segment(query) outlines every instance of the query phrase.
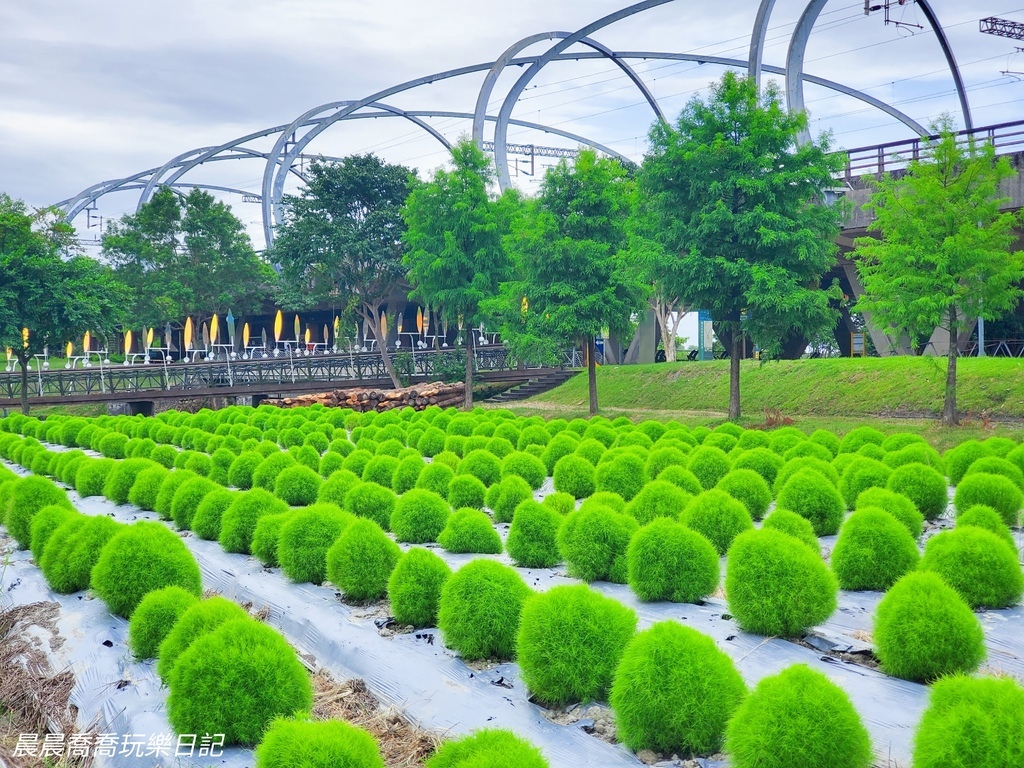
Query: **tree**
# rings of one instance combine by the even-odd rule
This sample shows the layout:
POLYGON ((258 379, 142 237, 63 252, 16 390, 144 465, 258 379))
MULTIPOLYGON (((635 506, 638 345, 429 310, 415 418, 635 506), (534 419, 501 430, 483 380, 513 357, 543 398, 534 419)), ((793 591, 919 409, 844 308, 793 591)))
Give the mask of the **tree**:
POLYGON ((1009 198, 1000 194, 999 183, 1015 174, 1007 157, 996 157, 992 144, 959 143, 947 117, 932 127, 939 134, 926 143, 922 159, 911 161, 904 174, 896 178, 887 173, 876 185, 876 191, 864 208, 877 216, 868 228, 882 238, 858 238, 854 255, 865 293, 857 303, 857 310, 872 312, 874 319, 898 335, 907 334, 916 345, 937 327, 946 329, 950 336, 942 424, 957 425, 956 384, 959 332, 969 330, 979 316, 991 321, 1015 306, 1024 293, 1018 286, 1024 277, 1024 253, 1009 251, 1016 238, 1012 228, 1022 220, 1022 213, 999 213, 1009 198))
POLYGON ((62 259, 62 250, 67 248, 74 233, 69 224, 54 221, 49 210, 30 214, 23 203, 0 193, 0 346, 10 348, 17 359, 21 370, 21 399, 23 412, 28 414, 28 365, 33 355, 42 354, 47 347, 58 347, 89 330, 101 334, 112 332, 123 316, 124 307, 132 300, 129 290, 115 279, 111 270, 93 259, 78 254, 62 259))
POLYGON ((828 138, 800 143, 797 138, 806 127, 806 115, 786 112, 778 88, 770 84, 759 95, 755 81, 730 72, 712 86, 706 101, 696 97, 687 104, 674 126, 656 123, 650 133, 652 150, 645 159, 641 177, 656 223, 655 238, 677 261, 666 290, 693 307, 710 310, 720 327, 730 355, 730 419, 740 417, 739 368, 743 330, 768 354, 776 353, 791 334, 812 335, 837 320, 837 312, 829 305, 839 289, 820 290, 821 278, 834 266, 841 208, 820 204, 824 188, 830 187, 843 159, 827 154, 828 138))
POLYGON ((309 167, 309 183, 298 195, 285 198, 286 222, 278 228, 271 256, 281 265, 281 301, 288 308, 299 309, 325 303, 337 295, 371 328, 380 349, 385 368, 395 387, 401 386, 388 351, 381 325, 381 308, 404 276, 402 236, 406 228, 401 212, 407 198, 418 183, 414 171, 403 166, 386 164, 371 154, 350 156, 336 163, 315 162, 309 167))
MULTIPOLYGON (((503 227, 500 206, 488 193, 488 186, 495 178, 490 160, 467 137, 452 148, 453 170, 437 169, 429 182, 413 191, 406 203, 403 214, 408 228, 404 238, 407 249, 404 260, 414 290, 412 295, 437 308, 449 324, 457 322, 469 329, 482 319, 481 302, 498 294, 499 283, 508 276, 509 264, 502 246, 503 227)), ((466 353, 466 385, 465 408, 471 408, 474 364, 473 334, 470 330, 467 334, 466 353)))
POLYGON ((598 412, 595 337, 604 327, 621 328, 644 303, 642 284, 626 266, 623 248, 626 244, 625 225, 630 214, 635 184, 621 164, 585 149, 571 165, 564 160, 546 173, 538 197, 526 203, 505 241, 517 278, 502 284, 502 303, 514 321, 504 323, 502 335, 515 343, 517 335, 550 340, 560 350, 568 342, 577 340, 587 349, 590 409, 591 416, 598 412))
POLYGON ((183 199, 169 187, 163 187, 135 214, 126 216, 111 225, 103 237, 103 254, 115 267, 118 277, 135 291, 136 300, 130 311, 131 321, 158 327, 168 320, 194 315, 200 323, 205 316, 228 311, 249 312, 257 311, 277 277, 272 268, 255 253, 243 224, 231 211, 230 206, 218 201, 205 191, 195 188, 183 199))

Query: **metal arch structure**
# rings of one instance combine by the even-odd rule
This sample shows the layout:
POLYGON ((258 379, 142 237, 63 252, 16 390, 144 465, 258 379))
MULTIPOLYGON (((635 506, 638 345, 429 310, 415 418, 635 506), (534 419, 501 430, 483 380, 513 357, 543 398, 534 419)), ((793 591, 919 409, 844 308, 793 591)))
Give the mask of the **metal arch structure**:
MULTIPOLYGON (((620 153, 586 137, 543 124, 513 119, 512 111, 527 86, 548 63, 587 59, 606 59, 620 69, 638 89, 658 119, 665 120, 661 108, 646 84, 626 60, 635 59, 659 59, 698 62, 746 69, 749 76, 759 81, 762 71, 782 75, 786 78, 787 104, 791 110, 803 109, 803 81, 817 84, 855 98, 890 115, 920 135, 927 131, 909 116, 882 101, 846 85, 804 73, 803 54, 816 20, 828 0, 809 0, 791 37, 785 68, 763 64, 764 45, 775 0, 759 0, 747 60, 685 53, 640 51, 614 51, 595 41, 591 35, 613 23, 669 3, 673 0, 642 0, 605 16, 571 33, 555 31, 528 36, 511 45, 495 61, 452 69, 399 83, 362 99, 325 103, 306 111, 290 123, 260 130, 214 147, 203 147, 180 154, 161 165, 123 178, 101 182, 60 203, 69 221, 100 197, 115 191, 142 189, 138 205, 145 204, 158 186, 185 187, 197 186, 232 193, 243 193, 260 199, 266 244, 272 243, 275 221, 281 221, 281 203, 288 173, 303 177, 293 166, 305 147, 322 132, 339 121, 384 117, 399 117, 410 121, 449 149, 451 143, 424 118, 455 118, 472 120, 472 139, 482 143, 485 122, 495 122, 494 153, 499 183, 504 190, 510 183, 506 135, 511 124, 560 136, 627 161, 620 153), (485 71, 473 112, 397 108, 381 102, 385 98, 439 81, 485 71), (249 158, 264 159, 265 164, 260 195, 226 186, 179 183, 182 176, 207 162, 249 158), (497 116, 485 113, 500 74, 510 66, 528 67, 507 92, 497 116), (276 135, 271 151, 265 152, 244 147, 247 142, 276 135), (527 47, 547 41, 557 41, 540 55, 518 56, 527 47), (577 43, 593 50, 567 53, 577 43)), ((928 1, 917 0, 935 33, 952 72, 968 129, 972 124, 966 93, 950 44, 928 1)))

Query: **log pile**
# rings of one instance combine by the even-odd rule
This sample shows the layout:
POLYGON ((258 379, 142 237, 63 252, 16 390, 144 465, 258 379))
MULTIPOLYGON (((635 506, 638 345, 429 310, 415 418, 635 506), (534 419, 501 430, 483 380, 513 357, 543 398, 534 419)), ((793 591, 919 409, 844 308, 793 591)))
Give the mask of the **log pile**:
POLYGON ((264 402, 286 408, 319 404, 329 407, 346 408, 361 412, 373 410, 380 411, 409 407, 420 410, 433 405, 443 408, 463 404, 465 396, 465 383, 459 382, 449 384, 434 382, 398 389, 381 389, 355 388, 276 399, 269 399, 264 402))

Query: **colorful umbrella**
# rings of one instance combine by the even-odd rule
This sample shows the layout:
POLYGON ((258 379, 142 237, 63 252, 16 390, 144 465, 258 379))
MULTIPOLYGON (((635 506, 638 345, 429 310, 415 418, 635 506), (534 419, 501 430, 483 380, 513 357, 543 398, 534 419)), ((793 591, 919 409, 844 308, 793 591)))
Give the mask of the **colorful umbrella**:
POLYGON ((132 344, 132 333, 130 329, 125 331, 124 338, 124 350, 126 356, 130 353, 132 344))
POLYGON ((250 331, 250 327, 247 321, 243 326, 243 347, 249 347, 250 331))
POLYGON ((215 313, 212 317, 210 328, 210 342, 213 344, 217 344, 219 328, 219 319, 217 314, 215 313))
POLYGON ((152 345, 155 335, 155 328, 151 327, 148 332, 146 336, 146 349, 148 350, 152 345))
POLYGON ((424 325, 424 316, 422 307, 419 307, 417 310, 416 323, 417 331, 418 335, 423 333, 424 325))
POLYGON ((226 320, 230 343, 233 349, 235 345, 236 327, 236 322, 230 309, 225 319, 226 320))
POLYGON ((69 358, 72 356, 73 352, 73 343, 69 341, 66 346, 66 357, 69 358))
POLYGON ((193 325, 191 317, 187 317, 184 329, 184 344, 186 352, 192 349, 193 343, 193 325))
POLYGON ((382 312, 380 320, 380 330, 382 339, 386 340, 387 336, 387 321, 386 314, 382 312))
POLYGON ((91 344, 91 336, 89 331, 86 331, 83 338, 83 352, 86 356, 89 353, 91 344))
POLYGON ((295 339, 298 344, 301 334, 301 328, 300 319, 297 313, 294 318, 293 328, 294 328, 295 339))
POLYGON ((274 330, 275 342, 279 342, 283 328, 283 320, 282 311, 278 309, 275 319, 274 326, 274 330))

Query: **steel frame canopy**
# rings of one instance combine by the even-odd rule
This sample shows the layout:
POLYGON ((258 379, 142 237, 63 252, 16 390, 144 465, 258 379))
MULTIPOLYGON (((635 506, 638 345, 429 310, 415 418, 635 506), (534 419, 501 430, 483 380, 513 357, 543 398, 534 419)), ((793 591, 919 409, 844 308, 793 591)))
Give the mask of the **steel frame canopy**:
MULTIPOLYGON (((57 204, 69 222, 103 196, 114 192, 141 189, 136 210, 143 205, 160 185, 175 188, 197 186, 218 191, 247 195, 260 201, 266 246, 273 243, 275 225, 282 221, 284 188, 289 174, 304 178, 294 165, 310 142, 337 122, 363 119, 398 118, 410 121, 449 150, 449 140, 426 121, 430 118, 459 118, 472 121, 472 139, 483 147, 485 123, 494 122, 493 148, 500 189, 510 186, 507 133, 510 124, 546 132, 593 148, 629 163, 628 158, 593 139, 547 125, 511 117, 521 94, 542 69, 553 62, 606 59, 624 72, 650 107, 655 119, 666 120, 655 96, 627 61, 643 59, 690 61, 743 69, 759 83, 763 72, 784 76, 787 107, 794 112, 804 108, 803 86, 806 81, 855 98, 901 121, 920 137, 929 134, 923 126, 893 106, 846 85, 804 72, 804 56, 811 32, 828 0, 809 0, 792 33, 784 67, 763 64, 763 51, 775 0, 760 0, 751 35, 747 60, 677 52, 639 51, 612 51, 591 36, 614 23, 668 3, 674 0, 643 0, 601 18, 571 33, 559 31, 537 33, 515 42, 494 61, 444 71, 400 83, 358 100, 333 101, 311 108, 290 123, 260 130, 213 147, 203 147, 183 152, 159 166, 126 177, 100 182, 57 204), (381 100, 440 81, 481 73, 485 73, 473 111, 417 110, 400 109, 381 100), (185 174, 206 163, 253 158, 265 162, 260 194, 217 184, 191 184, 180 181, 185 174), (485 112, 500 74, 512 65, 526 68, 505 95, 497 116, 485 112), (271 150, 259 151, 246 144, 275 136, 271 150), (554 40, 543 54, 521 55, 527 48, 554 40), (567 52, 577 43, 592 50, 567 52)), ((974 128, 967 94, 953 51, 929 0, 916 0, 937 38, 952 75, 966 129, 974 128)))

